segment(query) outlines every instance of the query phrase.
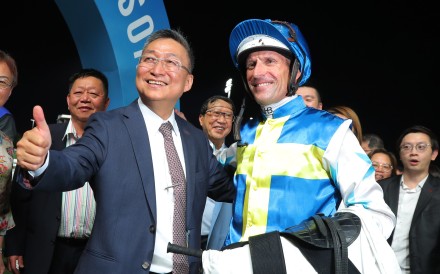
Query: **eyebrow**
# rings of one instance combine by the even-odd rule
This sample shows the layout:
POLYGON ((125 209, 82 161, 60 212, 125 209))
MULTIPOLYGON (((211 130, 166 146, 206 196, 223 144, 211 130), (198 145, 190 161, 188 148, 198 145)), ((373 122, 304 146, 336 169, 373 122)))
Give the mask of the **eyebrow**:
POLYGON ((219 108, 223 108, 222 107, 232 111, 232 108, 227 107, 223 106, 216 106, 206 109, 209 110, 215 110, 222 111, 220 110, 219 109, 219 108))
POLYGON ((304 97, 304 98, 308 98, 315 99, 316 97, 312 95, 300 95, 304 97))
POLYGON ((168 53, 155 50, 145 50, 142 55, 149 53, 157 53, 165 55, 166 57, 170 57, 171 56, 179 59, 179 58, 176 54, 168 52, 168 53))
POLYGON ((224 111, 211 109, 207 109, 209 110, 206 110, 206 112, 212 112, 221 113, 234 115, 233 111, 224 111))
POLYGON ((373 159, 372 163, 376 163, 384 165, 383 164, 393 165, 390 163, 388 163, 384 162, 386 163, 375 161, 373 159))

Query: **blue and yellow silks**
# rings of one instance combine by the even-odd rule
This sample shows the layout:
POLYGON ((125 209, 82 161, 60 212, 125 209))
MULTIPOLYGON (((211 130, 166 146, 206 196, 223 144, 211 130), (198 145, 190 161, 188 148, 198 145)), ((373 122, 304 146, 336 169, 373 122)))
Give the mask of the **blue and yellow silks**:
POLYGON ((234 179, 237 190, 237 196, 234 206, 234 216, 226 244, 247 240, 251 236, 277 230, 281 230, 300 223, 304 220, 317 213, 323 213, 328 216, 335 213, 341 197, 329 173, 323 168, 323 156, 332 137, 343 121, 327 112, 305 107, 302 98, 297 97, 274 111, 273 117, 265 120, 254 119, 242 126, 241 131, 242 142, 248 145, 237 148, 237 168, 234 179))

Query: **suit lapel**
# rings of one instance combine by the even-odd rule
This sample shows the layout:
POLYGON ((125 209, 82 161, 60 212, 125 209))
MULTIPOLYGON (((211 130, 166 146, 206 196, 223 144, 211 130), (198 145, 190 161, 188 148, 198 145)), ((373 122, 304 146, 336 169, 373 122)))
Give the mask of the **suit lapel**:
POLYGON ((400 185, 401 176, 394 176, 392 181, 388 182, 390 183, 390 190, 388 193, 388 204, 391 209, 396 216, 397 216, 398 203, 399 199, 400 185))
POLYGON ((124 118, 123 121, 125 124, 129 133, 131 142, 136 160, 138 170, 141 176, 145 196, 148 206, 149 204, 150 214, 156 223, 156 199, 155 190, 153 165, 152 161, 150 145, 144 119, 138 105, 137 99, 135 101, 128 106, 123 113, 124 118))
MULTIPOLYGON (((185 123, 188 123, 176 115, 176 121, 178 125, 181 138, 184 155, 185 163, 186 174, 187 192, 187 208, 189 209, 193 208, 194 199, 195 195, 195 163, 194 159, 199 156, 194 155, 194 152, 197 151, 195 144, 193 140, 190 135, 189 126, 185 123)), ((189 219, 188 213, 192 211, 187 209, 187 223, 189 219)))
MULTIPOLYGON (((57 150, 61 150, 65 148, 66 146, 67 138, 63 139, 65 133, 68 125, 68 123, 64 123, 60 124, 55 124, 49 125, 52 139, 51 149, 57 150)), ((48 199, 53 199, 53 203, 61 207, 62 201, 62 192, 57 193, 59 194, 53 195, 47 195, 48 199)))
POLYGON ((414 214, 412 221, 412 225, 414 223, 416 219, 417 219, 428 204, 430 201, 433 195, 434 191, 438 191, 438 186, 433 184, 434 182, 432 175, 429 175, 422 189, 415 209, 414 214))
POLYGON ((63 140, 64 135, 66 131, 68 124, 69 123, 65 123, 61 124, 54 124, 50 125, 50 129, 51 133, 52 141, 51 149, 60 150, 64 149, 66 146, 66 139, 63 140))

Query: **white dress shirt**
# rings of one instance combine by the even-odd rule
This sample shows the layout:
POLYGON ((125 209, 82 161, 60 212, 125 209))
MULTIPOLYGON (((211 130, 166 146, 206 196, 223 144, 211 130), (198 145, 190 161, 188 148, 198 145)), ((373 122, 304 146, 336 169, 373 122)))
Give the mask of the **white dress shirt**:
POLYGON ((404 175, 402 175, 400 185, 399 196, 396 225, 391 246, 395 253, 402 271, 402 274, 410 274, 409 242, 409 232, 412 220, 417 203, 420 196, 421 190, 428 176, 428 174, 415 188, 411 189, 405 185, 404 180, 404 175))
POLYGON ((170 113, 168 120, 164 121, 147 107, 146 107, 139 98, 138 101, 146 126, 150 143, 151 154, 153 161, 153 166, 155 182, 157 218, 156 237, 154 252, 152 264, 150 271, 160 273, 167 273, 172 271, 172 253, 167 253, 167 246, 169 242, 172 242, 174 198, 171 177, 169 171, 165 149, 163 135, 158 131, 161 124, 169 120, 173 127, 173 140, 181 162, 184 171, 185 173, 185 163, 183 153, 183 148, 178 126, 175 120, 174 112, 170 113))

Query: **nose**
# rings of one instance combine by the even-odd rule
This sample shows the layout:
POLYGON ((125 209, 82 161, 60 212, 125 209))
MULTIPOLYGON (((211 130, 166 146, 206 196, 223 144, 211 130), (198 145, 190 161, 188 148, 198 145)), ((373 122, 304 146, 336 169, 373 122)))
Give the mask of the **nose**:
POLYGON ((255 64, 255 66, 253 70, 254 75, 256 75, 263 74, 265 69, 265 67, 263 63, 258 60, 257 60, 255 64))
POLYGON ((227 122, 226 115, 227 114, 222 114, 224 113, 220 114, 218 118, 217 117, 217 121, 223 122, 227 122))
POLYGON ((90 96, 88 92, 87 91, 83 93, 82 92, 80 99, 82 101, 88 101, 90 100, 90 96))
POLYGON ((153 65, 151 68, 151 70, 154 74, 155 72, 158 73, 163 73, 165 70, 163 60, 157 60, 153 65))

